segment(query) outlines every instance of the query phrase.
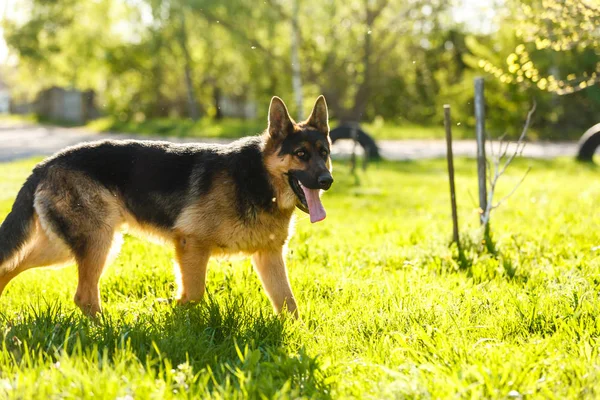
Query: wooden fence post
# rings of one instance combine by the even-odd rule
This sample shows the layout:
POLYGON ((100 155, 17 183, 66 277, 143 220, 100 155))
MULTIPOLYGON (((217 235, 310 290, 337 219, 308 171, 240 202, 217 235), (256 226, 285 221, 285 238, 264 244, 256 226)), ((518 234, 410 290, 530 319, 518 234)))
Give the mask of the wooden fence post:
POLYGON ((451 112, 450 105, 445 104, 444 107, 444 122, 446 135, 447 153, 447 158, 448 170, 450 186, 451 202, 453 226, 453 241, 460 247, 459 235, 458 220, 456 200, 456 195, 454 177, 453 152, 452 147, 451 118, 451 112))
POLYGON ((475 88, 474 106, 476 121, 477 157, 479 193, 479 206, 481 211, 480 218, 480 223, 483 223, 483 211, 486 210, 487 204, 486 162, 485 139, 485 109, 484 86, 484 79, 479 77, 474 80, 475 88))

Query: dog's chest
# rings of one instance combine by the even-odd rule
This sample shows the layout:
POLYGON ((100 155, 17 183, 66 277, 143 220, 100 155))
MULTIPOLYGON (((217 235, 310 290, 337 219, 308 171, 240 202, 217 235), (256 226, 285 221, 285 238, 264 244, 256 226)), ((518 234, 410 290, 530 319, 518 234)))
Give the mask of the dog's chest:
POLYGON ((245 253, 250 254, 260 250, 273 249, 279 249, 285 245, 290 234, 290 218, 276 218, 270 215, 262 215, 251 221, 238 221, 226 223, 219 229, 219 236, 216 246, 216 251, 228 254, 239 253, 245 253))

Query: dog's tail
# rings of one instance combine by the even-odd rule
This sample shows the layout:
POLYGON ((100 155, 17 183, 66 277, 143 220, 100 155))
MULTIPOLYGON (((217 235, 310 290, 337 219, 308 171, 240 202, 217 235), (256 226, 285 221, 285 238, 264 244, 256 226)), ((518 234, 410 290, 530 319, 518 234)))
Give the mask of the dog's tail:
POLYGON ((27 242, 34 227, 34 198, 35 192, 40 181, 39 176, 35 171, 25 182, 18 194, 11 211, 7 216, 0 227, 0 275, 10 271, 20 262, 17 257, 27 242))

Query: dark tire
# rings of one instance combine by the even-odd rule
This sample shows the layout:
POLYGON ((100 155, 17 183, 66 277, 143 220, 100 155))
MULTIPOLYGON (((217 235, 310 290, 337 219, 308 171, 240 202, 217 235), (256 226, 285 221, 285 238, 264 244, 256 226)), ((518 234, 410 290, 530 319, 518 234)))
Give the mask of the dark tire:
MULTIPOLYGON (((357 135, 357 139, 359 143, 364 150, 368 155, 370 159, 380 159, 379 150, 375 141, 373 138, 359 127, 354 125, 354 129, 356 129, 357 135)), ((352 131, 353 125, 349 124, 343 124, 330 131, 330 138, 334 144, 336 140, 343 139, 352 139, 352 131)))
POLYGON ((590 128, 584 133, 579 142, 579 149, 577 157, 578 161, 583 161, 592 162, 596 150, 600 145, 600 122, 590 128))

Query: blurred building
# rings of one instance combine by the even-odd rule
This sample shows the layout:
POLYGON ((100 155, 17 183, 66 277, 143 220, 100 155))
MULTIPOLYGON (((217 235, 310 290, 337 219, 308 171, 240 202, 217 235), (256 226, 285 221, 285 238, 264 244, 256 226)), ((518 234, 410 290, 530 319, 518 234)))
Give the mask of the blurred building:
POLYGON ((39 93, 33 107, 36 114, 43 118, 76 124, 82 124, 90 120, 98 117, 99 113, 94 103, 95 95, 94 91, 89 90, 84 92, 73 89, 66 89, 58 87, 52 87, 39 93))
POLYGON ((237 97, 224 95, 219 98, 217 102, 220 112, 220 116, 224 117, 254 119, 257 117, 257 106, 255 102, 249 101, 244 97, 242 96, 237 97))

